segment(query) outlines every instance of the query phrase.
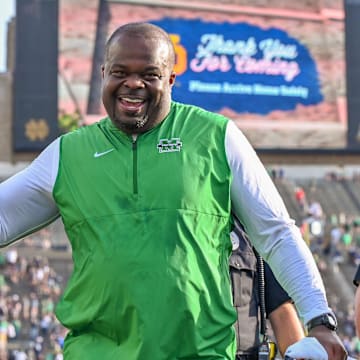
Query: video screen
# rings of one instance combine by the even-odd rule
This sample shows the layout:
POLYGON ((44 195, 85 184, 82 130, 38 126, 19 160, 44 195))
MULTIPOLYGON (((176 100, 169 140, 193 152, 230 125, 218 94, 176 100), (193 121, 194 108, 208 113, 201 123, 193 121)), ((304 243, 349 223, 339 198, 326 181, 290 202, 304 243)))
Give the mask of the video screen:
MULTIPOLYGON (((307 150, 346 149, 348 125, 346 95, 344 16, 342 8, 318 17, 310 12, 299 14, 294 10, 286 16, 264 13, 260 7, 258 13, 249 14, 241 11, 224 12, 181 8, 137 5, 109 2, 106 21, 103 25, 108 35, 119 26, 127 22, 140 21, 151 22, 165 29, 170 35, 176 51, 176 82, 173 88, 173 100, 193 104, 224 115, 234 120, 257 150, 307 150)), ((88 124, 106 114, 100 104, 97 111, 88 114, 90 92, 101 87, 101 79, 91 81, 90 76, 93 70, 95 46, 105 46, 96 42, 96 36, 99 32, 98 23, 98 8, 83 8, 84 16, 80 22, 75 7, 80 5, 65 1, 60 8, 60 44, 59 71, 64 81, 59 86, 59 110, 70 113, 76 108, 80 110, 88 124)))

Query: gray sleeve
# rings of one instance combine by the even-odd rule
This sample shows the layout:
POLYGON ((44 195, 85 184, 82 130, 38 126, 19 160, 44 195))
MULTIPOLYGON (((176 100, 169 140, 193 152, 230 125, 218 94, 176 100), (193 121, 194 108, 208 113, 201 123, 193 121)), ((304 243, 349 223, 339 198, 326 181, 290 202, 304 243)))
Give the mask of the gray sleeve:
POLYGON ((55 139, 29 166, 0 184, 0 247, 6 246, 47 225, 59 217, 59 212, 52 196, 52 191, 57 175, 59 159, 59 139, 55 139))
POLYGON ((305 323, 316 316, 330 311, 328 305, 322 280, 313 257, 298 228, 290 217, 284 203, 271 179, 256 153, 246 138, 233 121, 229 121, 225 141, 225 146, 227 158, 233 177, 231 188, 232 209, 243 225, 253 245, 268 263, 280 284, 294 301, 301 317, 305 323))

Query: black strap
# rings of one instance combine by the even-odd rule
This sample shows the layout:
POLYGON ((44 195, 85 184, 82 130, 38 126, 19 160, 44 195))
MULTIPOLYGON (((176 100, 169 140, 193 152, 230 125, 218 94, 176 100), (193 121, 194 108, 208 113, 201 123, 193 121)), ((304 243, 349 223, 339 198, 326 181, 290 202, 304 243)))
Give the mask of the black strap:
POLYGON ((257 259, 257 266, 258 280, 259 278, 258 284, 259 296, 260 318, 260 333, 264 336, 264 340, 267 336, 267 328, 268 330, 266 319, 265 295, 265 281, 264 262, 263 258, 259 255, 257 251, 254 249, 257 259))

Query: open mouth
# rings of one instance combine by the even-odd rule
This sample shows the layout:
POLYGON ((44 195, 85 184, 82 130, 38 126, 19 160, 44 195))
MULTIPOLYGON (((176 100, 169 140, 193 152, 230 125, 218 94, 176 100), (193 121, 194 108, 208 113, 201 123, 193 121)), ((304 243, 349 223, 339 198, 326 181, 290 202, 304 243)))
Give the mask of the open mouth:
POLYGON ((126 112, 137 113, 141 111, 145 103, 145 101, 144 99, 136 98, 122 97, 118 97, 119 104, 122 111, 126 112))

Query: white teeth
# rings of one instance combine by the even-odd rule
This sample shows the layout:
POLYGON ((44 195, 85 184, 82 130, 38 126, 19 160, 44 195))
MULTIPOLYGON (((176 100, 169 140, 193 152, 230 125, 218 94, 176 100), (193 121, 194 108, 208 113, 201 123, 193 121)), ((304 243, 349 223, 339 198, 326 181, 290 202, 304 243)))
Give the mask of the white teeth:
POLYGON ((122 98, 124 100, 131 103, 140 103, 144 101, 140 99, 125 98, 126 97, 122 98))

